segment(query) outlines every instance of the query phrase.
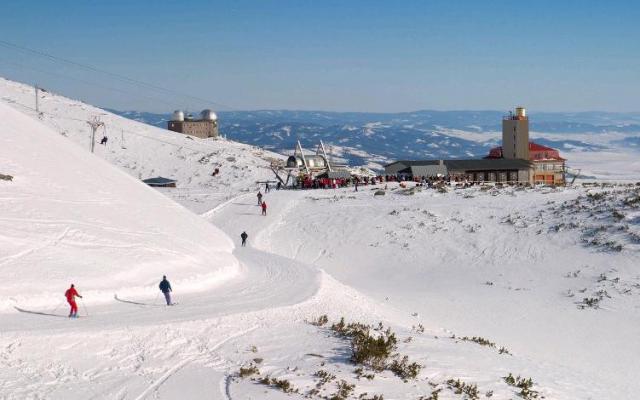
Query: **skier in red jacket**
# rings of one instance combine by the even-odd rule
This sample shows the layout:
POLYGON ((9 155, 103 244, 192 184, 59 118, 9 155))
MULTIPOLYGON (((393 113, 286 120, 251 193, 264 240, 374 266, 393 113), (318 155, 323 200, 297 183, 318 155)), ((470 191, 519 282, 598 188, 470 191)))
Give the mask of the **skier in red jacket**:
POLYGON ((262 209, 262 215, 265 216, 267 215, 267 205, 265 201, 263 201, 261 205, 262 209))
POLYGON ((82 298, 82 297, 76 290, 73 283, 71 286, 65 293, 65 296, 71 308, 70 311, 69 318, 77 318, 77 313, 78 309, 76 304, 75 299, 76 296, 82 298))

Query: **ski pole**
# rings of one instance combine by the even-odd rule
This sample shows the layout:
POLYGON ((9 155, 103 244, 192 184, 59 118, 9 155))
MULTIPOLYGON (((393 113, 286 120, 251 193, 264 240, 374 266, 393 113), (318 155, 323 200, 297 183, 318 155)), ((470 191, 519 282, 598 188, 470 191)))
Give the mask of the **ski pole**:
POLYGON ((82 305, 85 310, 86 317, 87 316, 89 316, 88 311, 85 304, 83 300, 83 298, 81 298, 82 305))
POLYGON ((64 303, 64 300, 60 302, 53 310, 52 312, 51 310, 51 314, 55 314, 55 313, 60 306, 64 303))

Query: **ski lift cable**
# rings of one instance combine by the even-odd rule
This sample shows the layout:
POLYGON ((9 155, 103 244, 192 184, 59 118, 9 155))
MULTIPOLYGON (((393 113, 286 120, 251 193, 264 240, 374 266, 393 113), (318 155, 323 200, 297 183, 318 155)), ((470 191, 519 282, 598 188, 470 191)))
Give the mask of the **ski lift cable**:
POLYGON ((236 110, 235 108, 210 100, 180 92, 175 90, 162 87, 158 85, 138 80, 121 74, 115 73, 90 65, 81 63, 47 53, 43 51, 33 49, 0 39, 0 45, 6 48, 10 48, 45 58, 57 63, 62 63, 89 71, 103 74, 127 83, 170 94, 210 104, 231 110, 236 110))
POLYGON ((29 69, 39 72, 63 78, 64 79, 72 80, 86 85, 92 87, 105 89, 131 96, 135 96, 158 102, 162 102, 166 105, 172 106, 176 104, 162 99, 143 94, 139 92, 133 92, 92 82, 71 76, 65 75, 58 72, 54 72, 6 60, 0 59, 0 63, 2 63, 20 68, 29 69))

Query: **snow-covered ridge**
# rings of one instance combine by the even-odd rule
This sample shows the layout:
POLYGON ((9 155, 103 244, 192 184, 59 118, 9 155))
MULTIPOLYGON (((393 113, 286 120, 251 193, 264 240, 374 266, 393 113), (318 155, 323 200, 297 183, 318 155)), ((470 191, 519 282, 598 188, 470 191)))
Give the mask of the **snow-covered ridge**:
POLYGON ((0 280, 4 283, 0 292, 0 311, 7 311, 16 306, 27 307, 59 304, 65 287, 74 282, 82 293, 85 289, 89 303, 111 300, 115 291, 126 294, 155 293, 157 281, 166 273, 186 291, 202 290, 231 277, 238 272, 238 262, 231 254, 234 245, 222 232, 196 215, 67 139, 38 121, 0 103, 0 173, 13 176, 13 181, 0 180, 0 280))

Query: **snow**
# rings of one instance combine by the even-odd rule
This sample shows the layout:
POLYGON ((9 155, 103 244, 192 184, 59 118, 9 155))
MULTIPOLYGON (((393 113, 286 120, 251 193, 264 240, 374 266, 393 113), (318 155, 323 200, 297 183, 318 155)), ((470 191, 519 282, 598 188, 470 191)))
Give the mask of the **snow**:
MULTIPOLYGON (((84 399, 88 398, 145 399, 252 399, 331 398, 341 379, 355 386, 350 399, 382 393, 385 399, 416 399, 440 389, 439 399, 463 399, 445 383, 451 378, 477 385, 481 398, 517 399, 517 390, 502 379, 510 373, 534 379, 534 388, 548 399, 631 399, 639 389, 640 292, 637 196, 638 186, 578 186, 566 188, 484 188, 406 191, 391 183, 383 196, 374 196, 371 188, 305 191, 274 191, 265 194, 269 215, 261 217, 255 182, 267 176, 270 153, 229 141, 197 140, 125 120, 93 107, 53 95, 42 102, 47 112, 41 119, 19 105, 0 104, 0 173, 14 175, 13 181, 0 181, 0 322, 0 398, 84 399), (328 328, 340 319, 371 324, 381 321, 398 335, 398 352, 423 366, 417 378, 404 381, 388 371, 374 373, 374 379, 358 378, 349 357, 349 343, 328 328), (110 126, 136 133, 122 150, 116 134, 93 155, 88 152, 86 118, 98 112, 110 126), (239 368, 255 363, 260 375, 289 381, 301 394, 290 394, 238 375, 239 368), (68 320, 62 294, 72 280, 84 296, 79 320, 68 320), (164 307, 156 289, 162 273, 170 278, 178 306, 164 307), (178 179, 178 190, 149 188, 138 179, 159 175, 178 179), (321 327, 307 323, 325 313, 331 322, 321 327), (320 369, 337 377, 322 385, 316 374, 320 369), (496 343, 494 348, 462 339, 482 337, 496 343), (220 180, 206 173, 219 162, 223 164, 220 180), (583 298, 599 298, 598 307, 583 307, 583 298), (241 231, 249 233, 248 247, 238 247, 241 231)), ((28 100, 27 86, 4 81, 0 87, 3 103, 28 100)), ((620 173, 633 180, 640 176, 620 162, 620 173)))
POLYGON ((36 121, 0 103, 0 127, 3 143, 0 149, 0 163, 4 173, 15 177, 12 182, 2 181, 2 201, 0 205, 0 267, 0 279, 12 284, 3 288, 0 309, 5 310, 16 304, 29 307, 60 302, 60 288, 75 282, 82 292, 85 287, 88 301, 110 301, 115 291, 126 293, 153 293, 159 276, 168 275, 187 290, 202 290, 236 274, 239 263, 230 255, 234 245, 225 235, 187 210, 72 143, 36 121))

